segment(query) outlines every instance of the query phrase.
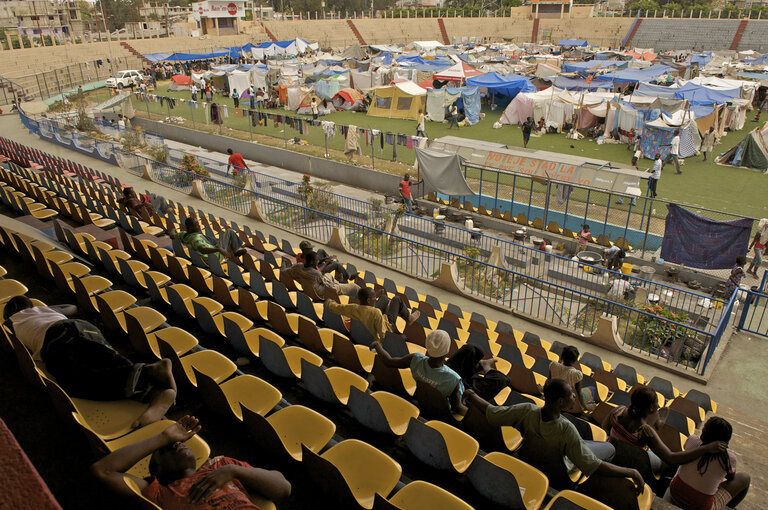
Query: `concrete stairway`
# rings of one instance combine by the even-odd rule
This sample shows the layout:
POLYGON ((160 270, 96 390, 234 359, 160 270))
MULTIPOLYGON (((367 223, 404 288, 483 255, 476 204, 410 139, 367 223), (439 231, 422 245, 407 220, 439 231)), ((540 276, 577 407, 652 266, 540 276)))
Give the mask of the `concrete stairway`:
POLYGON ((444 22, 442 18, 438 18, 437 21, 442 37, 442 40, 444 44, 449 45, 450 41, 444 22))
POLYGON ((350 29, 351 29, 357 40, 361 46, 365 46, 367 44, 364 39, 360 32, 357 28, 352 20, 348 19, 347 18, 347 23, 350 29))

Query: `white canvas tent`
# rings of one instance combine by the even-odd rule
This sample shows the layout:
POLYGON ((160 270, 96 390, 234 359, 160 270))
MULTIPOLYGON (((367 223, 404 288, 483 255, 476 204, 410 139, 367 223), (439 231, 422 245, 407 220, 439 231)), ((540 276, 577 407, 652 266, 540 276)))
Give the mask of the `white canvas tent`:
POLYGON ((564 122, 570 121, 576 111, 581 107, 594 117, 605 117, 607 110, 604 103, 612 99, 615 94, 608 92, 571 92, 553 87, 541 91, 518 94, 509 104, 500 118, 501 124, 521 124, 530 116, 536 121, 544 117, 547 126, 561 129, 564 122))
POLYGON ((251 86, 250 73, 246 71, 235 70, 228 73, 227 74, 228 83, 230 91, 236 90, 241 94, 251 86))
POLYGON ((432 51, 439 47, 443 46, 443 44, 437 41, 415 41, 410 45, 419 52, 427 52, 432 51))

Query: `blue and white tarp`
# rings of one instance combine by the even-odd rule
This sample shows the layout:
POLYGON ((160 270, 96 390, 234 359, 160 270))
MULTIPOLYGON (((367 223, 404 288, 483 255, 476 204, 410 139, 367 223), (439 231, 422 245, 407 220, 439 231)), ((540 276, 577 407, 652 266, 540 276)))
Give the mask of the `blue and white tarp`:
POLYGON ((651 81, 668 72, 672 67, 661 64, 657 64, 645 69, 622 69, 595 76, 594 81, 617 83, 617 84, 626 83, 634 83, 651 81))
POLYGON ((491 92, 511 98, 514 98, 519 92, 536 92, 536 88, 527 77, 511 74, 503 76, 495 72, 491 72, 479 76, 468 78, 465 85, 472 86, 485 87, 491 92))

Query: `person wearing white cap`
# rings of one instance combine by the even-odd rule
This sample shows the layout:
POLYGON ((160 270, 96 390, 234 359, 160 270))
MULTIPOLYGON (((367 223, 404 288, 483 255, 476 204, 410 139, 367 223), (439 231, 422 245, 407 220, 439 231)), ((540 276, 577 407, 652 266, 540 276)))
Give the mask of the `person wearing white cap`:
POLYGON ((444 362, 450 350, 451 342, 448 332, 441 330, 433 330, 426 338, 426 354, 414 353, 402 357, 392 358, 378 341, 372 343, 371 346, 381 358, 385 366, 398 369, 409 368, 415 380, 428 384, 437 390, 448 399, 453 411, 462 415, 466 413, 467 408, 461 401, 464 390, 464 385, 460 376, 444 362))

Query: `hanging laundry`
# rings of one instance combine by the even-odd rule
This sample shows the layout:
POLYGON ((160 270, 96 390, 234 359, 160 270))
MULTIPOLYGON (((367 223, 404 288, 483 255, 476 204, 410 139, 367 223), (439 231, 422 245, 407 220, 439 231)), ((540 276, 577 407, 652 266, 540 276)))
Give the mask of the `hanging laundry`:
POLYGON ((409 136, 406 141, 406 147, 410 149, 413 149, 414 145, 413 141, 413 137, 409 136))
POLYGON ((210 112, 211 118, 211 122, 215 124, 222 124, 223 122, 221 115, 220 108, 217 103, 211 103, 210 112))
POLYGON ((329 121, 322 121, 321 124, 322 129, 324 133, 327 137, 331 138, 335 136, 335 125, 333 122, 329 121))
POLYGON ((360 148, 358 131, 356 126, 343 126, 342 129, 347 129, 346 137, 345 150, 345 154, 350 159, 355 152, 359 152, 360 148))

